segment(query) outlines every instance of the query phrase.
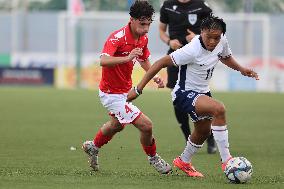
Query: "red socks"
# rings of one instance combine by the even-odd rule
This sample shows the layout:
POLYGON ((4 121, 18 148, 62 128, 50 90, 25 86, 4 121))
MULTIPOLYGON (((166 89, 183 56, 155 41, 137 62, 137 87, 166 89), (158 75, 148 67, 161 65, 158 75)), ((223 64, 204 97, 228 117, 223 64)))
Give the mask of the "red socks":
POLYGON ((145 146, 142 144, 143 149, 148 156, 155 156, 156 154, 156 145, 154 137, 153 140, 152 145, 149 146, 145 146))
POLYGON ((101 128, 96 135, 93 141, 95 145, 95 146, 99 148, 105 144, 107 144, 112 138, 113 137, 103 135, 102 130, 101 132, 101 128))
MULTIPOLYGON (((112 138, 113 137, 107 136, 106 136, 102 133, 101 128, 96 135, 93 141, 96 147, 100 148, 102 146, 108 143, 112 138)), ((143 149, 148 156, 155 156, 156 154, 156 145, 155 140, 153 137, 152 143, 153 144, 149 146, 145 146, 142 144, 143 149)))

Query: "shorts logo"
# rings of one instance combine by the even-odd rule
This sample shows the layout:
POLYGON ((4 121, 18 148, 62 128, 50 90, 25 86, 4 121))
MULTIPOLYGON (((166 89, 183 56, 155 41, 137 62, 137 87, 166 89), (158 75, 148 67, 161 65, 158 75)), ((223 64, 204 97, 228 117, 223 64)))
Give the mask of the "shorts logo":
POLYGON ((190 92, 187 96, 189 98, 193 98, 195 94, 194 92, 190 92))
POLYGON ((197 21, 197 14, 188 14, 188 20, 191 25, 194 25, 197 21))

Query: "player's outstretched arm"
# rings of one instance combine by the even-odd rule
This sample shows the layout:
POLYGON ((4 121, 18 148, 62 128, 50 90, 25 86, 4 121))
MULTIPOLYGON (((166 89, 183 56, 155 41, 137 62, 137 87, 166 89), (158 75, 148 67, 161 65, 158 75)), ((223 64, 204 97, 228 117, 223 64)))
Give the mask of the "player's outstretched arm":
POLYGON ((165 56, 155 62, 146 73, 142 79, 139 83, 138 85, 128 92, 127 99, 127 101, 131 101, 137 98, 142 92, 147 83, 163 68, 168 66, 173 65, 173 63, 170 56, 168 55, 165 56))
MULTIPOLYGON (((165 86, 163 80, 159 75, 155 75, 153 78, 153 80, 158 86, 158 88, 164 88, 165 86)), ((140 62, 141 67, 147 72, 150 68, 151 66, 151 64, 148 59, 143 62, 140 62)))
POLYGON ((254 71, 252 69, 246 68, 238 64, 236 60, 231 56, 227 58, 220 59, 221 62, 227 66, 237 71, 240 71, 242 75, 249 77, 256 78, 254 79, 259 80, 258 74, 254 71))

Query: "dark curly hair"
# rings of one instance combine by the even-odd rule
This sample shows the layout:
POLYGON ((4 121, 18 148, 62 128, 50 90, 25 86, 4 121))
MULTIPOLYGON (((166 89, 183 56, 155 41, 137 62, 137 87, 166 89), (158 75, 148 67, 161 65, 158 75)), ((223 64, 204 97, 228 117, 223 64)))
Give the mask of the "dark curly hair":
POLYGON ((221 30, 224 35, 226 32, 226 24, 223 20, 223 19, 220 18, 215 16, 211 13, 209 16, 203 19, 200 27, 201 30, 207 29, 212 30, 210 29, 217 30, 221 30))
POLYGON ((129 11, 130 16, 136 19, 144 19, 153 20, 153 16, 155 12, 155 11, 152 5, 146 0, 136 0, 132 5, 130 8, 130 13, 129 11))

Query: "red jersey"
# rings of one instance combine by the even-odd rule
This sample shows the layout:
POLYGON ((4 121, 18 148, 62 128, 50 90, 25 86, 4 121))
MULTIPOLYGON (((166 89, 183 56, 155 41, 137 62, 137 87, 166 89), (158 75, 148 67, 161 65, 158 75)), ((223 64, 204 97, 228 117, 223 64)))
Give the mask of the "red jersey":
POLYGON ((99 87, 101 91, 107 93, 118 94, 127 93, 131 89, 132 85, 132 79, 131 77, 133 69, 135 63, 139 61, 139 62, 147 60, 150 54, 148 47, 147 48, 148 43, 148 39, 147 35, 141 36, 139 38, 136 42, 131 33, 130 24, 112 33, 108 38, 104 45, 101 55, 106 55, 110 56, 119 57, 128 56, 134 48, 139 48, 143 49, 143 55, 130 61, 122 64, 117 64, 113 66, 109 67, 102 67, 102 76, 99 87))

